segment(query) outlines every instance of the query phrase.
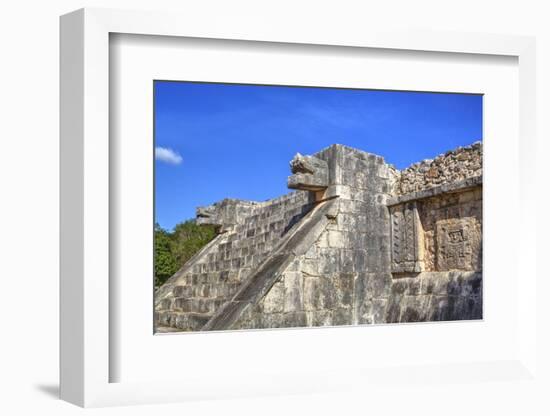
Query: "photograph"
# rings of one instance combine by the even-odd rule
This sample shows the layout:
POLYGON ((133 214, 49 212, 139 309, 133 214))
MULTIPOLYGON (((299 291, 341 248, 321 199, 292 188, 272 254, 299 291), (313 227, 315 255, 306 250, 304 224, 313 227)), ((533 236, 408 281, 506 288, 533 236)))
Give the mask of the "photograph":
POLYGON ((162 80, 154 80, 154 215, 151 225, 154 236, 152 289, 154 298, 154 333, 270 329, 477 320, 483 320, 483 206, 483 95, 451 92, 405 91, 282 85, 264 85, 162 80))

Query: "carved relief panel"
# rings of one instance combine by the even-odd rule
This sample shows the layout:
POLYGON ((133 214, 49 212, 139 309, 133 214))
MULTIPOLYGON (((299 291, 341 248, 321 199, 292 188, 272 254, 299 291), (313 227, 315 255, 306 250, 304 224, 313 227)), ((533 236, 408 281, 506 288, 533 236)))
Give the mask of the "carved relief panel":
POLYGON ((392 273, 417 273, 422 271, 423 239, 423 233, 419 218, 416 202, 409 202, 391 208, 391 234, 392 246, 391 250, 392 258, 391 268, 392 273))
POLYGON ((436 237, 437 249, 436 254, 437 270, 441 271, 454 270, 468 270, 472 269, 472 239, 475 224, 473 218, 457 218, 437 222, 436 227, 436 237))

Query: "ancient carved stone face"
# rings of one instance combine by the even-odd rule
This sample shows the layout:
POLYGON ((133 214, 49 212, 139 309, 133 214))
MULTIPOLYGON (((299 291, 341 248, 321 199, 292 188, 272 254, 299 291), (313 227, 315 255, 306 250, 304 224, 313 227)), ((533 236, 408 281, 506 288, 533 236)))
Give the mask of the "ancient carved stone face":
POLYGON ((196 210, 196 223, 199 225, 221 225, 219 222, 219 217, 216 203, 208 206, 202 207, 198 207, 196 210))
POLYGON ((326 189, 328 186, 328 167, 327 162, 312 156, 304 156, 298 153, 297 153, 290 163, 292 175, 288 177, 288 187, 291 189, 296 189, 312 191, 318 191, 326 189))
POLYGON ((219 227, 218 231, 222 232, 229 227, 233 226, 241 222, 243 218, 250 214, 251 212, 258 203, 233 199, 225 199, 217 203, 203 207, 198 207, 196 211, 196 223, 199 225, 213 225, 219 227))
POLYGON ((457 230, 449 231, 448 236, 451 244, 456 244, 460 243, 464 241, 464 231, 463 229, 459 229, 457 230))
POLYGON ((436 256, 437 266, 438 270, 468 270, 472 268, 472 253, 471 234, 474 226, 472 218, 457 218, 437 222, 436 228, 437 249, 436 256))

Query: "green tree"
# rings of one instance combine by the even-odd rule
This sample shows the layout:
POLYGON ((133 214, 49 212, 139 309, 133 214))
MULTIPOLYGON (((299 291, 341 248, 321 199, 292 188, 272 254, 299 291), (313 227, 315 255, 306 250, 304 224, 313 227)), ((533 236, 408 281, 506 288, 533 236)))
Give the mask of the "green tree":
POLYGON ((155 224, 154 237, 154 259, 155 281, 155 286, 160 286, 171 276, 178 270, 178 265, 171 251, 172 242, 170 233, 163 229, 157 224, 155 224))
POLYGON ((185 264, 188 260, 215 237, 215 227, 210 225, 197 225, 194 220, 187 220, 187 221, 177 224, 174 229, 172 237, 172 246, 171 251, 177 264, 181 265, 185 264))
POLYGON ((154 236, 155 264, 155 286, 160 286, 180 268, 195 254, 215 237, 215 227, 208 225, 198 226, 194 220, 188 220, 176 225, 173 231, 171 232, 165 230, 157 224, 155 224, 154 236))

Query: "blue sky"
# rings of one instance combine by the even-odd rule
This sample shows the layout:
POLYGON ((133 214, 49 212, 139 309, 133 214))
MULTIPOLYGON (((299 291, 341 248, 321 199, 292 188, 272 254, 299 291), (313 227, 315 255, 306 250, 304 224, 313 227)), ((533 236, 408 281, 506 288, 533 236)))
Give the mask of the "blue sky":
POLYGON ((154 85, 155 103, 155 200, 156 221, 164 228, 171 229, 177 223, 194 217, 196 206, 208 205, 226 197, 262 201, 287 193, 286 179, 290 172, 288 163, 296 153, 311 154, 336 142, 380 155, 400 169, 420 160, 434 157, 448 150, 482 139, 482 95, 476 95, 296 87, 266 86, 155 81, 154 85))

